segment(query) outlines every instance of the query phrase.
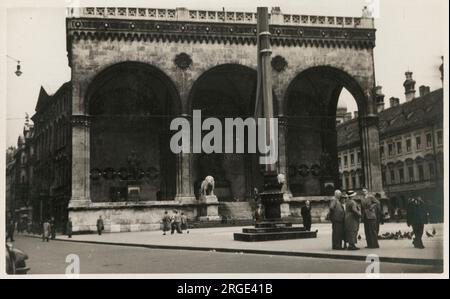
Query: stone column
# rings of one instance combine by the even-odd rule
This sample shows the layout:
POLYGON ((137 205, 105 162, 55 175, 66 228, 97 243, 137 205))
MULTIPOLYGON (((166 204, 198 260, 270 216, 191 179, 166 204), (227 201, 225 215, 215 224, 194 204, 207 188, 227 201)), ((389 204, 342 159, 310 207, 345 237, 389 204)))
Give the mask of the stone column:
POLYGON ((90 125, 88 116, 84 115, 72 115, 71 121, 72 129, 72 170, 71 199, 68 207, 84 206, 90 204, 90 125))
POLYGON ((365 186, 368 188, 369 192, 384 194, 382 182, 381 167, 381 160, 379 150, 379 139, 378 120, 378 116, 374 114, 369 114, 369 115, 359 117, 360 121, 361 141, 363 166, 364 172, 365 186))
MULTIPOLYGON (((192 153, 179 153, 176 158, 177 162, 176 193, 175 200, 185 204, 191 203, 195 203, 196 201, 194 190, 193 173, 193 157, 192 153)), ((192 118, 188 115, 184 114, 180 117, 188 118, 190 123, 191 129, 192 130, 192 118)), ((191 133, 191 150, 192 148, 192 132, 191 133)))

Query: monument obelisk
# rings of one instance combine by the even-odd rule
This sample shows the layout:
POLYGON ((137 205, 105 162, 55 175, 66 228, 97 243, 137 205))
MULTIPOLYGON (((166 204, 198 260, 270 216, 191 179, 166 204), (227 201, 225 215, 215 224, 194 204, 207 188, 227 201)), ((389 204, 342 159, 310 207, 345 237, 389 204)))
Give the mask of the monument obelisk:
MULTIPOLYGON (((313 232, 307 231, 299 227, 292 227, 292 223, 286 221, 281 218, 281 205, 284 199, 283 196, 284 192, 283 187, 285 183, 284 178, 284 174, 277 174, 276 162, 270 161, 270 163, 265 163, 262 168, 264 179, 263 191, 259 193, 259 197, 264 208, 264 220, 258 220, 255 224, 255 228, 244 228, 242 233, 234 233, 234 240, 241 241, 262 241, 305 238, 315 238, 317 235, 317 231, 313 232)), ((274 133, 274 129, 272 126, 276 125, 274 118, 272 90, 271 62, 270 60, 272 51, 270 41, 269 16, 267 7, 257 7, 257 85, 255 111, 255 119, 264 118, 265 132, 265 141, 266 145, 271 144, 278 147, 278 140, 274 133)))

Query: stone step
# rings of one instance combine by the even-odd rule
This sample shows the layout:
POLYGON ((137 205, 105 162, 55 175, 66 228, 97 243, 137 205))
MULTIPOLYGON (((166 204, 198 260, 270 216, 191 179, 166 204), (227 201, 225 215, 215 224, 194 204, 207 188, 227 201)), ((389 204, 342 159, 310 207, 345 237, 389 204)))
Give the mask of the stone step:
POLYGON ((280 232, 284 232, 289 231, 287 232, 300 231, 305 231, 305 228, 303 227, 264 227, 262 228, 245 228, 243 229, 243 233, 263 233, 280 232))
POLYGON ((247 202, 220 202, 219 209, 219 215, 228 219, 232 219, 247 220, 253 219, 253 213, 251 205, 247 202))
POLYGON ((285 227, 292 227, 292 223, 291 222, 279 221, 266 221, 264 222, 259 222, 255 223, 255 227, 258 228, 268 228, 285 227))
POLYGON ((201 221, 189 222, 189 228, 206 228, 219 227, 240 226, 250 226, 254 224, 252 220, 221 220, 217 221, 201 221))
POLYGON ((266 241, 281 240, 294 239, 317 238, 317 231, 288 231, 286 232, 281 232, 259 233, 234 233, 234 241, 255 242, 266 241))

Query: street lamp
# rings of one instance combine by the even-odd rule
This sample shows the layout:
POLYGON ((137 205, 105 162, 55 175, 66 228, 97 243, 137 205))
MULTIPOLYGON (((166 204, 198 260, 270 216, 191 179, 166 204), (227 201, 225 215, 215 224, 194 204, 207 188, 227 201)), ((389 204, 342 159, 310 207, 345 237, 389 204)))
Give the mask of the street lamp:
POLYGON ((15 73, 18 77, 22 75, 23 72, 21 70, 20 60, 17 59, 8 55, 7 56, 8 58, 16 62, 17 64, 15 73))

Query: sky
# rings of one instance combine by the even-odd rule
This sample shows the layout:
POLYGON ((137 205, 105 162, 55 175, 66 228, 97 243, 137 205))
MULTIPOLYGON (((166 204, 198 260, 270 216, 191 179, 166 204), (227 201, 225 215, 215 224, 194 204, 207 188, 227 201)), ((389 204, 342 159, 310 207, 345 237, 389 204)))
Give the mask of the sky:
MULTIPOLYGON (((125 1, 110 0, 106 1, 95 1, 96 6, 120 6, 165 8, 186 7, 190 9, 223 10, 256 11, 256 6, 279 6, 283 13, 346 16, 360 17, 363 5, 372 4, 376 7, 375 25, 377 29, 375 55, 375 73, 377 84, 382 86, 387 107, 391 96, 397 97, 404 101, 403 83, 405 78, 404 72, 408 70, 412 71, 416 84, 417 94, 419 85, 428 85, 432 90, 442 87, 438 69, 441 63, 441 56, 446 54, 445 50, 448 44, 447 28, 448 24, 448 5, 445 0, 305 0, 253 1, 231 0, 227 1, 205 0, 179 1, 175 0, 137 1, 125 1)), ((6 146, 15 145, 18 137, 22 132, 25 114, 33 115, 41 85, 50 94, 54 93, 63 83, 70 80, 70 70, 67 59, 65 31, 65 5, 93 6, 92 1, 70 0, 61 0, 35 1, 17 0, 9 3, 3 2, 0 7, 6 10, 6 20, 0 23, 5 36, 6 45, 2 51, 6 69, 5 75, 6 87, 6 146), (6 55, 20 60, 23 73, 19 78, 14 73, 17 63, 6 55)), ((357 111, 357 106, 350 94, 343 92, 340 99, 340 104, 344 103, 348 107, 348 111, 357 111)))

